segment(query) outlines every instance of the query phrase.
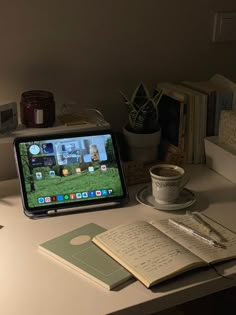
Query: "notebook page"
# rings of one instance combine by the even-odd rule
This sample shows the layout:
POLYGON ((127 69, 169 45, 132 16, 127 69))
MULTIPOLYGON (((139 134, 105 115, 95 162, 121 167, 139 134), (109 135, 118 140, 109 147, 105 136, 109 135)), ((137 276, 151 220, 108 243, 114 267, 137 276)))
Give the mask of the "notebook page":
POLYGON ((174 241, 148 223, 143 221, 136 222, 116 227, 96 236, 93 241, 106 252, 119 262, 145 284, 149 284, 160 279, 164 279, 183 270, 188 269, 196 264, 196 266, 204 265, 203 261, 174 241))
MULTIPOLYGON (((224 245, 226 245, 226 249, 219 248, 209 245, 203 241, 191 235, 168 223, 168 219, 164 219, 159 221, 151 221, 152 225, 173 239, 174 239, 180 244, 196 255, 201 258, 208 263, 212 263, 225 260, 236 257, 236 234, 224 227, 214 222, 208 218, 207 219, 204 215, 203 219, 207 222, 221 234, 225 239, 224 245)), ((201 228, 198 223, 195 223, 190 216, 186 215, 180 215, 171 218, 177 221, 183 223, 192 228, 198 231, 202 232, 201 228)))

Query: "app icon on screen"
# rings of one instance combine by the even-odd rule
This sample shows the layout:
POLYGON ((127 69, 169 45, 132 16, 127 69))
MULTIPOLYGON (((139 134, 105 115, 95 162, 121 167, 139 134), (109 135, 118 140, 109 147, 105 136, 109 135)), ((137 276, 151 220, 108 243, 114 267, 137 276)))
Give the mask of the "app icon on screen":
POLYGON ((69 174, 69 170, 65 168, 65 169, 62 170, 62 172, 63 176, 67 176, 69 174))
POLYGON ((74 192, 73 194, 70 194, 70 199, 73 200, 77 197, 76 196, 74 192))
POLYGON ((82 198, 88 198, 88 192, 82 192, 82 198))
POLYGON ((81 168, 77 168, 75 169, 76 173, 77 174, 81 174, 81 168))
POLYGON ((42 178, 42 173, 40 172, 36 172, 35 176, 36 174, 36 179, 41 180, 42 178))
POLYGON ((101 169, 102 171, 106 171, 107 169, 106 165, 101 165, 101 169))
POLYGON ((51 201, 51 197, 45 197, 45 203, 50 203, 51 201))
POLYGON ((96 196, 95 191, 90 191, 89 193, 89 197, 91 197, 91 198, 96 196))
POLYGON ((103 197, 104 196, 108 195, 108 193, 107 189, 102 189, 101 193, 103 197))
POLYGON ((44 198, 43 197, 39 197, 38 199, 38 203, 42 204, 43 202, 44 204, 44 198))
POLYGON ((77 194, 76 192, 76 197, 77 199, 81 199, 82 197, 82 195, 79 191, 77 194))
POLYGON ((64 197, 65 200, 69 200, 69 198, 70 198, 68 194, 65 194, 64 197))
POLYGON ((49 171, 49 175, 52 177, 56 176, 55 175, 55 171, 49 171))
POLYGON ((64 199, 63 195, 57 195, 57 201, 63 201, 64 199))

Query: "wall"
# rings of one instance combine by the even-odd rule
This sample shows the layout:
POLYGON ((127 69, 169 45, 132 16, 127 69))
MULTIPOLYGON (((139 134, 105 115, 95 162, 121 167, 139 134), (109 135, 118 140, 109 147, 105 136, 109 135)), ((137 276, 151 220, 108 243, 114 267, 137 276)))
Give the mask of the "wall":
POLYGON ((107 120, 111 122, 114 128, 119 128, 124 122, 126 118, 126 111, 121 101, 119 89, 130 94, 138 82, 142 81, 151 87, 158 81, 187 79, 192 80, 206 79, 216 73, 220 73, 236 81, 236 68, 234 59, 236 55, 236 42, 228 43, 212 43, 211 39, 213 19, 213 12, 219 10, 227 11, 236 10, 236 4, 235 0, 116 0, 38 0, 4 1, 0 0, 0 37, 1 41, 0 62, 0 101, 13 100, 19 102, 21 93, 26 90, 33 89, 47 89, 53 91, 58 106, 64 102, 78 101, 79 106, 87 105, 96 107, 102 110, 107 120))

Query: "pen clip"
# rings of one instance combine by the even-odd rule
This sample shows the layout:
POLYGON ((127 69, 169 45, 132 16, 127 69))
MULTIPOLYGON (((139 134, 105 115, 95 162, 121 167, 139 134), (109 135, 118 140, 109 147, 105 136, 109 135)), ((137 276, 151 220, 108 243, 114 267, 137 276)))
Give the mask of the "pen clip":
POLYGON ((204 220, 198 212, 193 212, 187 211, 186 214, 187 214, 196 222, 206 231, 207 235, 211 236, 217 243, 217 241, 222 242, 226 242, 227 240, 214 228, 207 222, 204 220))
POLYGON ((181 230, 203 241, 212 246, 221 248, 225 248, 227 247, 219 242, 218 242, 209 236, 205 235, 198 231, 183 223, 172 219, 168 219, 168 222, 181 230))

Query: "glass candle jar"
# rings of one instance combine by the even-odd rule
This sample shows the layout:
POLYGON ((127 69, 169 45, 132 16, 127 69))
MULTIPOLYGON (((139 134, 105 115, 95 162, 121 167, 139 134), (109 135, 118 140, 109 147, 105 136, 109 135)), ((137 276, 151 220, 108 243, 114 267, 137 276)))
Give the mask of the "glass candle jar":
POLYGON ((55 121, 55 103, 53 93, 48 91, 38 90, 32 90, 28 91, 22 93, 21 97, 20 106, 20 114, 21 122, 27 127, 52 127, 55 121))

